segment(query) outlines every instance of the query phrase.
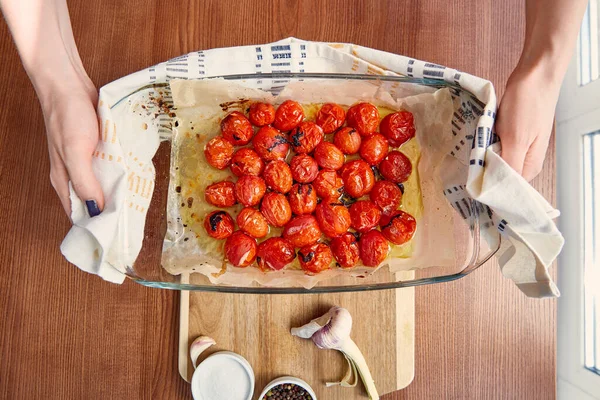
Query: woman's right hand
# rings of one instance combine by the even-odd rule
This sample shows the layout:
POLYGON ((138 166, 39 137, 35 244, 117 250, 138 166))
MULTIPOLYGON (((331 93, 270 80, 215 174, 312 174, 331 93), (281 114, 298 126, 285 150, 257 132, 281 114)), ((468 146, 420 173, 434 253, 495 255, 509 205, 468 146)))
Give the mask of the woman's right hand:
POLYGON ((92 169, 92 156, 99 139, 99 125, 96 113, 97 91, 84 69, 73 35, 66 0, 0 0, 0 6, 13 36, 25 68, 33 84, 41 104, 47 132, 51 171, 50 178, 53 185, 67 214, 71 216, 71 206, 69 186, 69 180, 78 197, 85 202, 90 216, 97 216, 104 207, 104 199, 101 187, 92 169))
POLYGON ((96 89, 88 78, 78 78, 63 86, 45 91, 40 97, 47 133, 50 164, 50 180, 58 196, 67 215, 71 216, 71 204, 69 190, 69 180, 78 197, 85 202, 91 217, 98 215, 104 207, 104 198, 101 187, 92 169, 92 157, 99 139, 99 127, 98 118, 96 113, 97 95, 96 89))

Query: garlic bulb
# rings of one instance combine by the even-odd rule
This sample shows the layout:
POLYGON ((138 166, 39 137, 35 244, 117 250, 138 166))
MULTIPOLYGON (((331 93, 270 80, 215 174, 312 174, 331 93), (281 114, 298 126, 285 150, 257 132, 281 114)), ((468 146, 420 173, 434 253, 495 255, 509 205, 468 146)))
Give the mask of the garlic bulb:
POLYGON ((350 337, 352 325, 352 318, 348 310, 340 307, 334 306, 325 314, 300 327, 291 329, 291 334, 306 339, 310 338, 319 349, 334 349, 342 352, 347 360, 349 367, 347 372, 340 382, 327 382, 326 386, 340 385, 346 387, 354 387, 357 382, 357 371, 362 380, 370 399, 375 400, 379 398, 374 382, 363 355, 350 337))

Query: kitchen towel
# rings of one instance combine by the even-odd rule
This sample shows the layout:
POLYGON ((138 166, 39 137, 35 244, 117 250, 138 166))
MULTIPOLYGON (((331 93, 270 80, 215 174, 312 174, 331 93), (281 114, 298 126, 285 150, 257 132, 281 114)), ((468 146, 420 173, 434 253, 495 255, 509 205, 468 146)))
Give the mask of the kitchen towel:
POLYGON ((452 125, 455 145, 448 158, 446 197, 461 215, 478 212, 483 237, 488 240, 490 248, 498 248, 496 230, 500 231, 502 239, 497 256, 503 274, 514 281, 528 297, 557 297, 559 293, 548 272, 548 268, 561 250, 564 240, 553 221, 560 214, 544 198, 502 160, 500 143, 492 130, 497 106, 493 85, 488 81, 447 67, 381 51, 350 44, 308 42, 292 38, 269 44, 216 49, 190 53, 137 72, 106 85, 100 89, 98 112, 101 123, 101 138, 93 159, 93 167, 105 193, 106 203, 103 213, 99 217, 88 218, 84 203, 71 191, 73 226, 60 246, 63 255, 82 270, 99 275, 108 281, 120 283, 139 253, 143 241, 145 218, 153 194, 155 172, 152 159, 161 140, 169 135, 170 115, 168 94, 161 98, 154 109, 131 109, 138 106, 127 99, 130 95, 144 88, 160 86, 172 79, 196 79, 227 75, 278 72, 318 72, 395 75, 444 81, 453 84, 452 93, 459 106, 455 112, 452 125), (470 197, 483 205, 475 211, 463 206, 470 197))

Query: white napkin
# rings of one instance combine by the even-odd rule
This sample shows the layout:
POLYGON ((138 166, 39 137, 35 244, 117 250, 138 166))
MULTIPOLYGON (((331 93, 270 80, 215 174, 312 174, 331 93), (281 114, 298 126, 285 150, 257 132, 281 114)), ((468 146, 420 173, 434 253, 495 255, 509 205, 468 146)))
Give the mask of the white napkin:
MULTIPOLYGON (((504 275, 513 280, 526 295, 533 297, 555 297, 559 293, 546 270, 561 250, 564 240, 552 220, 559 214, 548 202, 498 156, 497 137, 492 132, 496 108, 496 99, 492 83, 456 70, 406 57, 350 44, 333 44, 310 42, 289 38, 272 44, 208 50, 190 53, 124 77, 101 88, 98 110, 102 136, 93 160, 94 169, 105 192, 106 206, 100 217, 88 218, 84 203, 71 191, 73 226, 60 247, 66 259, 82 269, 112 282, 122 282, 128 267, 132 265, 140 251, 144 233, 144 224, 154 185, 154 169, 152 161, 161 137, 169 134, 165 124, 169 119, 167 109, 135 109, 137 103, 129 95, 147 85, 166 82, 174 78, 193 79, 234 74, 264 72, 321 72, 396 75, 447 81, 471 92, 474 97, 456 88, 453 92, 454 102, 460 102, 453 121, 454 149, 448 156, 449 164, 455 166, 447 175, 468 169, 467 181, 448 180, 447 196, 461 213, 471 213, 469 209, 461 208, 461 199, 470 197, 490 207, 479 211, 484 237, 488 238, 492 249, 498 244, 493 233, 498 228, 503 240, 497 256, 504 275)), ((160 96, 160 87, 149 95, 160 96)))

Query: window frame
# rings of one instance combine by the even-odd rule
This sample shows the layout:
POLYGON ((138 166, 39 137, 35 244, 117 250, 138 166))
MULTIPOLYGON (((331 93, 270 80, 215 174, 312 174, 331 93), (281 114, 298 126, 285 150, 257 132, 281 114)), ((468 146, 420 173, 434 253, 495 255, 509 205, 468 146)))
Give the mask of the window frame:
POLYGON ((558 259, 558 285, 562 294, 558 302, 558 369, 558 398, 571 399, 600 399, 600 375, 584 367, 584 244, 583 153, 583 135, 600 130, 600 78, 580 87, 578 80, 578 49, 569 66, 561 91, 556 117, 557 195, 558 207, 562 213, 559 222, 559 227, 565 238, 565 245, 558 259))

